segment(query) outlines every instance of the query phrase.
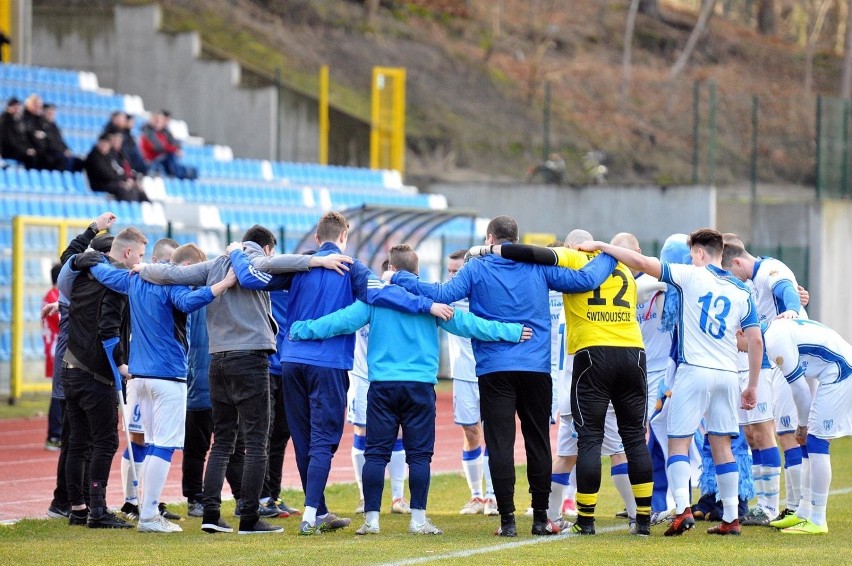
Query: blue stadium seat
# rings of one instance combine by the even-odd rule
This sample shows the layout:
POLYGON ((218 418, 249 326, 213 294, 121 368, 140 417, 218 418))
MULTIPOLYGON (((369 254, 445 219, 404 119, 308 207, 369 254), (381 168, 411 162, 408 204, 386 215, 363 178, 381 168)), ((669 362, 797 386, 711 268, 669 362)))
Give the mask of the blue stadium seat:
POLYGON ((5 362, 9 360, 11 356, 11 330, 4 328, 0 336, 0 360, 5 362))

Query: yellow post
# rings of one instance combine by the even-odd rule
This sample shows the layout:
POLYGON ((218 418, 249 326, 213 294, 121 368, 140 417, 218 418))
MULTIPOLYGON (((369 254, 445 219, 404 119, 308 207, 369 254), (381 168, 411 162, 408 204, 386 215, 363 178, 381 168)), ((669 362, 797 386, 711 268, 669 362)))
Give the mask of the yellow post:
POLYGON ((15 215, 13 222, 12 291, 12 331, 10 381, 10 401, 20 398, 22 392, 23 378, 23 330, 24 270, 24 235, 25 217, 15 215))
POLYGON ((12 333, 10 379, 10 404, 20 398, 24 392, 49 392, 52 386, 50 382, 32 383, 24 383, 24 365, 23 354, 24 330, 24 299, 25 291, 24 262, 24 232, 27 227, 34 226, 45 226, 58 228, 59 234, 57 259, 67 246, 68 227, 84 228, 89 226, 92 221, 60 218, 15 216, 13 220, 12 295, 12 333))
POLYGON ((405 170, 405 132, 406 98, 406 72, 405 68, 398 68, 397 73, 394 95, 394 114, 393 118, 394 126, 394 140, 392 153, 393 159, 393 168, 403 174, 405 170))
POLYGON ((371 116, 371 169, 394 169, 404 174, 405 140, 405 88, 406 72, 404 68, 374 67, 373 74, 371 116))
POLYGON ((370 165, 371 169, 380 169, 380 127, 381 123, 380 116, 381 103, 380 96, 380 92, 384 87, 385 79, 381 68, 374 66, 371 87, 372 91, 371 98, 371 121, 370 144, 370 165))
POLYGON ((328 165, 329 118, 329 70, 327 65, 322 65, 320 69, 319 80, 319 157, 318 162, 322 165, 328 165))
MULTIPOLYGON (((19 41, 19 38, 12 38, 14 34, 13 26, 14 22, 13 12, 14 8, 14 0, 0 0, 0 29, 6 36, 11 38, 13 42, 19 41)), ((12 61, 11 54, 12 51, 11 46, 4 45, 0 45, 0 52, 3 62, 8 62, 12 61)))

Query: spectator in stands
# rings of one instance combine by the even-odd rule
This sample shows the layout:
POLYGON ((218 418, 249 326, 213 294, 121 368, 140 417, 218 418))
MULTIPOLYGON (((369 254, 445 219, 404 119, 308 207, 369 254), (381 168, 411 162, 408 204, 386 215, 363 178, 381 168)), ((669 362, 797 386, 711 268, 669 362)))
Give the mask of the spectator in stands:
POLYGON ((6 159, 11 159, 20 162, 29 168, 34 167, 36 162, 36 150, 32 145, 28 136, 26 127, 21 114, 21 103, 19 99, 13 97, 8 100, 4 113, 0 118, 0 154, 6 159))
POLYGON ((35 164, 35 168, 42 168, 42 161, 46 145, 46 134, 44 130, 42 112, 43 114, 43 102, 40 96, 36 94, 32 94, 25 99, 22 119, 31 146, 35 149, 36 155, 35 164))
POLYGON ((54 104, 46 103, 43 108, 43 130, 46 136, 43 154, 39 156, 39 161, 42 168, 51 170, 66 171, 79 171, 83 170, 84 163, 67 145, 64 139, 60 128, 56 123, 56 108, 54 104))
POLYGON ((119 160, 119 156, 113 149, 114 145, 122 143, 120 135, 114 134, 102 134, 88 155, 85 161, 85 168, 89 181, 90 187, 94 191, 111 193, 117 200, 138 201, 149 201, 144 191, 138 184, 135 178, 128 176, 127 171, 119 160))
POLYGON ((118 134, 122 135, 121 153, 125 159, 129 162, 130 166, 134 171, 143 175, 147 174, 148 170, 148 165, 142 155, 132 135, 132 130, 134 126, 134 117, 122 111, 115 111, 111 114, 110 121, 105 125, 103 133, 110 134, 118 134))
POLYGON ((142 136, 140 140, 140 148, 143 156, 148 163, 150 172, 162 174, 183 179, 188 178, 192 179, 197 176, 195 169, 184 165, 179 161, 183 154, 179 143, 174 137, 167 127, 170 119, 166 110, 152 113, 149 121, 142 129, 142 136))
POLYGON ((126 116, 126 126, 123 133, 124 138, 123 147, 123 152, 134 170, 144 175, 148 174, 148 166, 141 152, 133 135, 133 130, 135 123, 135 116, 128 114, 126 116))

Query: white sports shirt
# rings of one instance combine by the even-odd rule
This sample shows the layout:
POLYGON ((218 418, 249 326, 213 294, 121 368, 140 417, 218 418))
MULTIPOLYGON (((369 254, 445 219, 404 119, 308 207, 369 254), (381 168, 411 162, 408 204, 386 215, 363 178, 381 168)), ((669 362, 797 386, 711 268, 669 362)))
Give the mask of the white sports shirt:
MULTIPOLYGON (((794 274, 782 261, 769 257, 760 257, 755 264, 753 276, 752 275, 754 297, 760 321, 772 320, 779 314, 787 310, 786 306, 778 304, 777 300, 773 293, 775 287, 785 281, 789 281, 795 290, 799 287, 794 274)), ((803 307, 799 312, 799 316, 808 317, 803 307)))
POLYGON ((676 288, 680 302, 678 330, 678 358, 680 363, 732 372, 738 372, 736 334, 740 326, 744 329, 759 324, 755 304, 747 287, 729 272, 712 265, 701 267, 661 262, 662 272, 660 280, 676 288))
POLYGON ((662 308, 665 298, 665 291, 656 288, 659 284, 658 280, 647 274, 641 273, 636 276, 637 288, 647 282, 652 289, 646 293, 637 293, 637 319, 639 323, 645 347, 647 374, 666 370, 671 349, 671 334, 660 330, 662 318, 662 308))
MULTIPOLYGON (((472 350, 471 342, 469 338, 462 337, 451 333, 447 333, 448 341, 448 349, 450 369, 450 375, 452 379, 470 382, 478 382, 475 370, 475 361, 472 350)), ((469 312, 469 302, 465 299, 456 302, 452 304, 453 307, 465 312, 469 312)))
POLYGON ((823 383, 829 384, 845 380, 852 374, 852 346, 832 329, 818 322, 805 319, 779 319, 771 322, 764 335, 766 352, 768 356, 781 370, 788 382, 792 383, 803 376, 816 379, 823 383))
POLYGON ((352 370, 349 371, 351 375, 365 379, 368 379, 367 351, 369 332, 369 323, 358 330, 355 334, 355 341, 353 365, 352 370))

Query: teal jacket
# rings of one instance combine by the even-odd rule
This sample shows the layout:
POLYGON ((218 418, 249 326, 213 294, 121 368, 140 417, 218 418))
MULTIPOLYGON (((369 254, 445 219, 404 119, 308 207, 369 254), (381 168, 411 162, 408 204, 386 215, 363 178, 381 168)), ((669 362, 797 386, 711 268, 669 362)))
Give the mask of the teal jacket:
POLYGON ((315 320, 293 322, 290 331, 290 340, 319 340, 338 335, 353 333, 366 324, 371 324, 367 356, 369 381, 404 381, 437 383, 439 352, 438 325, 453 334, 485 341, 499 341, 520 342, 523 325, 516 323, 489 321, 458 309, 454 309, 454 317, 448 321, 439 320, 427 313, 415 314, 402 312, 357 301, 351 305, 315 320))

